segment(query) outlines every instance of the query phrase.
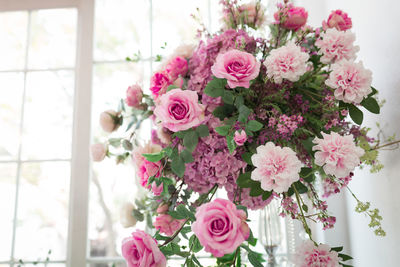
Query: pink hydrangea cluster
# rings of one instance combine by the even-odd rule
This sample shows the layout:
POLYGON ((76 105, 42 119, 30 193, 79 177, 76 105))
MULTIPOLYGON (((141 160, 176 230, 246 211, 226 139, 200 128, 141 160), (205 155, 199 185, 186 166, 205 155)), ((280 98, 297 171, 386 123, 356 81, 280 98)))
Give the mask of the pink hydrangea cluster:
POLYGON ((241 206, 242 205, 252 210, 256 210, 261 209, 268 205, 276 196, 277 198, 277 194, 273 193, 270 197, 263 201, 262 196, 260 196, 254 197, 250 196, 250 189, 248 188, 239 188, 236 183, 236 180, 230 179, 229 179, 227 184, 225 186, 229 200, 234 201, 239 201, 241 206))
POLYGON ((354 46, 355 36, 352 32, 348 31, 339 31, 334 28, 330 28, 325 32, 321 34, 320 38, 314 43, 319 49, 318 54, 322 55, 320 61, 325 64, 331 63, 338 62, 343 59, 352 60, 356 59, 356 54, 359 50, 359 46, 354 46))
POLYGON ((297 203, 295 203, 291 197, 284 197, 281 202, 281 203, 283 210, 280 214, 283 218, 284 216, 285 218, 286 214, 290 214, 291 218, 294 220, 299 211, 299 208, 297 203))
POLYGON ((335 132, 328 134, 322 132, 322 139, 316 137, 313 141, 315 145, 314 145, 312 149, 317 152, 315 154, 315 164, 319 166, 323 166, 325 173, 329 175, 333 175, 337 177, 345 177, 349 175, 355 168, 360 162, 360 157, 364 154, 364 150, 356 146, 353 140, 353 135, 342 136, 335 132))
POLYGON ((161 214, 157 216, 153 225, 156 229, 160 231, 160 233, 166 234, 167 236, 171 236, 182 226, 185 221, 185 219, 175 219, 171 216, 167 214, 161 214))
POLYGON ((354 103, 358 104, 373 91, 371 90, 372 76, 372 72, 364 67, 362 62, 357 63, 347 60, 343 60, 337 63, 332 66, 332 71, 329 76, 329 77, 325 82, 326 85, 334 89, 335 89, 334 94, 337 100, 341 100, 346 103, 354 103))
POLYGON ((321 244, 317 246, 311 241, 307 240, 297 248, 295 258, 295 262, 296 266, 301 267, 339 267, 339 260, 338 253, 332 250, 329 246, 325 244, 321 244))
POLYGON ((339 193, 341 189, 348 185, 349 183, 352 179, 353 173, 349 173, 351 174, 343 178, 338 178, 338 181, 333 180, 328 178, 323 180, 323 188, 324 192, 322 196, 326 198, 334 194, 335 194, 339 193))
POLYGON ((278 84, 282 83, 283 78, 293 82, 298 81, 301 76, 307 71, 307 62, 309 58, 309 54, 301 51, 301 48, 294 43, 295 42, 291 42, 284 46, 272 50, 263 63, 267 69, 266 71, 268 78, 272 79, 278 84))

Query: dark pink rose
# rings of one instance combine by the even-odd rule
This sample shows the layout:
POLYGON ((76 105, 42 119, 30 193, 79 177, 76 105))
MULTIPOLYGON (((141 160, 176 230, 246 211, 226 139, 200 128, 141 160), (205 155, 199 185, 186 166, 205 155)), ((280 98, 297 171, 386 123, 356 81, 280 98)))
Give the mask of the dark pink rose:
POLYGON ((252 54, 238 50, 234 49, 218 55, 214 64, 211 68, 212 73, 218 78, 226 78, 228 82, 230 88, 240 87, 250 88, 250 81, 256 78, 259 74, 260 64, 252 54))
POLYGON ((166 66, 166 70, 169 74, 172 80, 174 80, 178 78, 179 76, 184 77, 186 74, 188 70, 188 64, 186 59, 180 56, 177 56, 169 62, 170 63, 166 66))
POLYGON ((324 29, 329 28, 335 28, 340 31, 344 31, 348 30, 352 28, 352 21, 348 14, 344 12, 341 10, 334 10, 330 15, 326 23, 324 20, 323 25, 324 29))
POLYGON ((239 146, 242 146, 247 140, 247 135, 245 131, 243 129, 241 132, 237 131, 235 132, 234 139, 235 143, 239 146))
POLYGON ((214 201, 204 204, 197 208, 195 216, 196 216, 196 220, 192 225, 192 230, 198 238, 201 244, 205 247, 205 251, 211 253, 216 257, 221 257, 226 254, 230 254, 236 250, 238 246, 242 244, 250 236, 250 229, 246 222, 247 217, 245 211, 236 208, 235 204, 228 200, 220 199, 215 199, 214 201))
POLYGON ((153 176, 158 177, 160 177, 162 166, 160 161, 156 162, 151 162, 145 159, 144 159, 140 167, 139 168, 139 173, 138 173, 140 180, 141 185, 144 187, 148 188, 151 186, 149 185, 148 184, 148 179, 153 176))
POLYGON ((288 5, 277 11, 274 15, 274 17, 277 23, 281 23, 282 27, 283 27, 290 30, 295 30, 295 31, 299 29, 305 25, 307 21, 308 15, 307 11, 302 7, 296 7, 292 4, 288 4, 288 5))
POLYGON ((152 93, 155 99, 157 99, 160 95, 164 94, 167 90, 168 86, 172 84, 172 83, 168 74, 169 73, 163 72, 156 72, 152 77, 150 83, 150 90, 152 93))
POLYGON ((166 259, 164 255, 160 250, 157 245, 157 241, 149 235, 141 230, 136 230, 138 231, 133 232, 131 236, 127 238, 122 241, 122 255, 125 259, 128 267, 167 267, 166 259))

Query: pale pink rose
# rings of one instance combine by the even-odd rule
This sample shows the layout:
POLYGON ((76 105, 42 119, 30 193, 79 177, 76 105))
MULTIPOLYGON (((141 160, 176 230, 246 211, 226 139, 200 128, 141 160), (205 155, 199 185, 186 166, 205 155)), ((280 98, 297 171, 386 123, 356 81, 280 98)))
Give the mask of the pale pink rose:
POLYGON ((163 144, 169 145, 172 141, 172 137, 171 132, 167 129, 163 127, 159 126, 161 127, 158 127, 156 132, 157 134, 157 136, 163 144))
POLYGON ((344 31, 348 30, 352 28, 352 21, 350 17, 347 16, 349 15, 341 10, 334 10, 336 11, 332 11, 327 21, 328 22, 323 21, 323 27, 324 29, 331 28, 335 28, 340 31, 344 31))
POLYGON ((172 80, 174 80, 178 78, 179 77, 184 77, 186 74, 188 70, 188 63, 186 59, 180 56, 177 56, 168 63, 166 67, 166 71, 169 75, 172 80))
POLYGON ((275 21, 276 19, 276 23, 281 23, 282 27, 283 27, 290 30, 294 30, 296 31, 305 25, 307 21, 308 16, 308 12, 302 7, 296 7, 292 4, 291 3, 282 9, 277 11, 274 15, 275 21))
POLYGON ((265 11, 265 8, 258 2, 252 1, 252 2, 244 4, 238 7, 238 11, 242 14, 244 19, 244 23, 248 25, 253 25, 257 27, 259 27, 266 21, 264 9, 265 11))
POLYGON ((252 171, 251 176, 252 180, 261 182, 261 188, 266 191, 274 191, 277 193, 282 193, 287 191, 291 185, 293 183, 299 180, 299 173, 301 169, 301 163, 296 154, 290 147, 280 147, 269 141, 267 144, 257 147, 257 152, 251 158, 253 164, 256 168, 252 171))
POLYGON ((319 166, 323 166, 325 173, 329 175, 333 175, 339 178, 348 176, 360 163, 360 157, 364 154, 364 150, 356 146, 353 140, 353 135, 342 136, 335 132, 328 134, 321 132, 323 139, 315 138, 313 141, 314 145, 312 150, 316 151, 315 156, 315 164, 319 166))
POLYGON ((156 211, 158 214, 162 214, 167 213, 168 209, 169 211, 169 206, 165 203, 163 203, 159 205, 156 211))
POLYGON ((234 139, 235 143, 239 146, 242 146, 247 140, 247 136, 246 132, 242 130, 241 132, 237 131, 235 132, 234 139))
POLYGON ((146 233, 140 230, 136 230, 130 237, 125 238, 122 242, 122 255, 125 259, 128 267, 166 267, 167 265, 166 259, 164 255, 158 247, 156 240, 146 233))
POLYGON ((151 186, 151 190, 155 196, 160 196, 163 191, 163 183, 159 183, 161 184, 157 186, 157 184, 154 180, 151 186))
POLYGON ((339 31, 335 28, 330 28, 325 32, 321 34, 319 39, 314 43, 319 49, 318 54, 322 56, 320 61, 325 64, 336 62, 345 59, 349 60, 353 60, 356 58, 356 54, 359 50, 359 46, 354 46, 355 36, 352 32, 348 31, 339 31))
POLYGON ((298 247, 295 256, 294 262, 296 267, 340 267, 339 262, 340 260, 336 251, 331 250, 330 246, 325 244, 321 244, 317 246, 311 241, 307 240, 298 247))
POLYGON ((105 144, 97 143, 99 144, 92 144, 90 148, 92 159, 93 161, 98 162, 103 161, 107 153, 108 148, 107 147, 105 144))
POLYGON ((99 120, 101 128, 106 132, 110 133, 118 129, 121 124, 121 120, 120 113, 113 110, 109 110, 102 112, 100 115, 100 120, 99 120))
POLYGON ((211 202, 204 204, 197 208, 195 216, 196 220, 192 225, 192 230, 198 238, 201 244, 205 247, 205 251, 212 253, 213 256, 218 257, 234 252, 250 235, 250 229, 246 222, 247 217, 245 211, 236 208, 235 204, 228 200, 220 199, 218 198, 211 202))
POLYGON ((123 227, 125 228, 132 227, 136 225, 137 221, 133 215, 133 211, 135 208, 135 207, 132 203, 128 202, 127 202, 123 204, 120 211, 120 221, 123 227))
POLYGON ((371 86, 372 80, 372 72, 364 67, 362 62, 356 63, 351 61, 343 60, 332 65, 332 71, 329 76, 329 77, 325 82, 326 85, 334 89, 335 89, 334 94, 337 100, 341 100, 346 103, 354 103, 358 104, 366 97, 372 92, 371 86))
POLYGON ((286 79, 293 82, 298 81, 301 76, 307 71, 307 62, 309 58, 309 54, 301 51, 301 47, 297 46, 292 42, 277 49, 273 49, 270 54, 265 60, 264 63, 267 69, 267 76, 272 79, 273 78, 276 83, 281 84, 283 79, 286 79))
POLYGON ((133 149, 132 154, 132 160, 137 170, 141 167, 145 159, 143 155, 141 154, 148 154, 160 152, 162 149, 163 148, 159 145, 148 142, 145 146, 138 146, 133 149))
POLYGON ((125 101, 128 106, 136 108, 140 107, 143 95, 142 88, 138 85, 136 84, 129 87, 128 88, 126 93, 126 97, 125 101))
POLYGON ((165 93, 166 93, 168 86, 172 84, 172 82, 167 72, 157 72, 151 77, 150 84, 150 90, 152 93, 154 98, 156 99, 161 95, 165 93))
POLYGON ((162 126, 168 129, 173 132, 183 131, 196 126, 200 125, 204 120, 204 113, 205 107, 201 104, 198 103, 198 96, 197 92, 193 91, 177 89, 173 89, 168 92, 160 97, 155 109, 154 113, 159 121, 161 121, 162 126))
POLYGON ((177 230, 181 228, 185 221, 185 219, 175 219, 171 216, 167 214, 161 214, 157 216, 153 225, 155 229, 160 230, 160 233, 162 233, 168 236, 172 236, 177 230))
POLYGON ((138 175, 140 179, 140 182, 143 187, 147 188, 151 187, 148 184, 148 179, 153 176, 158 177, 160 177, 162 169, 162 165, 160 161, 156 162, 151 162, 145 159, 144 160, 142 164, 139 169, 138 175))
POLYGON ((218 55, 214 64, 211 68, 212 73, 218 78, 226 78, 228 82, 228 86, 231 88, 240 87, 250 88, 250 81, 254 79, 258 76, 260 68, 260 64, 257 60, 252 54, 238 50, 234 49, 226 52, 218 54, 218 55))

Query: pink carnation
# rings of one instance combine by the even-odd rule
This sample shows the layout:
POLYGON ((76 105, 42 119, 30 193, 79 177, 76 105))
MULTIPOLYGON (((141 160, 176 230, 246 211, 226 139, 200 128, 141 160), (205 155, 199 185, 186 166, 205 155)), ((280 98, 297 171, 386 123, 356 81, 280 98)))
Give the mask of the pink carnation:
POLYGON ((156 162, 151 162, 145 159, 139 169, 139 173, 138 173, 140 180, 141 185, 144 187, 148 188, 150 185, 148 185, 148 179, 153 176, 158 177, 160 177, 162 168, 161 162, 160 161, 156 162))
POLYGON ((197 208, 195 216, 196 216, 196 220, 192 225, 192 230, 198 238, 201 244, 205 247, 205 251, 211 253, 216 257, 222 257, 223 255, 232 253, 250 236, 250 229, 246 222, 247 217, 245 211, 237 209, 234 203, 228 200, 220 199, 218 198, 211 202, 204 204, 197 208))
POLYGON ((276 83, 281 84, 283 79, 286 79, 293 82, 298 81, 301 76, 307 71, 307 62, 309 58, 309 54, 302 52, 300 47, 295 45, 292 41, 290 43, 286 45, 276 49, 272 50, 269 56, 265 59, 264 64, 267 69, 267 76, 272 79, 273 78, 276 83))
POLYGON ((356 54, 359 50, 359 46, 354 46, 355 36, 352 32, 348 31, 339 31, 334 28, 330 28, 325 33, 321 33, 321 37, 314 44, 320 49, 318 53, 320 55, 322 55, 320 61, 325 64, 331 63, 336 61, 337 62, 343 59, 352 60, 356 59, 356 54))
POLYGON ((360 157, 364 154, 364 150, 356 146, 353 141, 353 135, 342 136, 337 133, 333 132, 329 135, 322 132, 323 139, 316 138, 312 141, 315 145, 312 149, 317 151, 315 154, 315 164, 319 166, 323 166, 325 173, 329 175, 333 175, 337 177, 345 177, 349 175, 355 168, 360 162, 360 157))
POLYGON ((130 237, 126 238, 122 241, 122 255, 125 259, 128 267, 163 267, 167 266, 166 259, 164 255, 160 250, 157 245, 157 241, 149 235, 141 230, 134 231, 130 237))
POLYGON ((245 143, 247 139, 247 135, 245 131, 243 129, 241 132, 237 131, 235 132, 234 139, 235 143, 239 146, 241 146, 245 143))
POLYGON ((251 174, 251 178, 252 180, 261 182, 261 188, 266 191, 274 190, 277 193, 281 193, 287 191, 291 185, 293 183, 299 180, 299 173, 301 169, 301 163, 292 149, 287 147, 282 148, 269 141, 267 144, 257 147, 257 152, 251 158, 253 164, 256 168, 251 174))
POLYGON ((150 84, 150 90, 152 93, 155 99, 156 99, 161 95, 165 93, 166 93, 168 86, 172 84, 172 83, 168 74, 169 73, 163 72, 157 72, 151 77, 150 84))
POLYGON ((138 84, 128 87, 126 94, 126 98, 125 101, 127 105, 131 107, 138 108, 140 105, 142 100, 143 94, 142 89, 138 84))
POLYGON ((186 130, 190 128, 195 127, 199 125, 203 122, 204 118, 204 111, 205 109, 203 105, 198 103, 198 94, 193 91, 177 89, 173 89, 168 92, 160 97, 155 109, 154 114, 156 115, 157 119, 161 121, 163 127, 167 128, 171 131, 176 132, 186 130))
POLYGON ((281 23, 282 27, 283 27, 290 30, 295 30, 295 31, 299 29, 305 25, 307 21, 308 15, 307 11, 302 7, 296 7, 292 4, 289 4, 282 9, 277 11, 274 15, 274 17, 277 23, 281 23))
POLYGON ((323 25, 324 29, 329 28, 335 28, 340 31, 344 31, 348 30, 352 28, 352 21, 350 17, 347 16, 349 15, 341 10, 334 10, 330 15, 326 23, 324 20, 323 25))
POLYGON ((250 88, 250 81, 256 78, 259 74, 260 64, 252 54, 238 50, 234 49, 218 55, 214 64, 211 68, 212 73, 218 78, 225 78, 228 80, 228 84, 230 88, 240 87, 250 88))
POLYGON ((338 253, 332 250, 329 246, 325 244, 321 244, 316 247, 313 242, 308 240, 301 244, 298 248, 295 257, 295 262, 296 266, 301 267, 339 267, 339 260, 338 253))
POLYGON ((180 56, 177 56, 169 62, 169 63, 166 67, 166 71, 170 76, 172 80, 176 80, 179 76, 184 77, 186 74, 188 70, 188 63, 186 59, 180 56))
POLYGON ((171 236, 182 226, 185 221, 185 219, 175 219, 171 216, 167 214, 161 214, 157 216, 153 225, 156 229, 161 231, 159 232, 168 235, 166 236, 171 236))
POLYGON ((357 63, 345 60, 342 61, 337 63, 332 66, 332 71, 329 76, 329 77, 325 82, 326 85, 334 89, 336 89, 334 93, 336 99, 341 100, 346 103, 354 103, 358 104, 373 91, 371 89, 372 76, 372 72, 364 68, 362 62, 357 63))

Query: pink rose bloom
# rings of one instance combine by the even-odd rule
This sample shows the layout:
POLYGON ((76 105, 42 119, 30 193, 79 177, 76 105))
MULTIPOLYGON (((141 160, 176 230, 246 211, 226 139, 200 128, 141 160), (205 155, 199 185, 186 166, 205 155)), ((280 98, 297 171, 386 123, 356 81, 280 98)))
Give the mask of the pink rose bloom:
POLYGON ((321 33, 321 37, 314 43, 320 49, 317 54, 322 55, 320 61, 325 64, 328 64, 336 61, 337 62, 344 59, 350 60, 354 60, 356 58, 356 54, 359 50, 359 46, 354 46, 355 36, 352 32, 348 31, 339 31, 334 28, 330 28, 325 33, 321 33))
POLYGON ((352 28, 352 21, 350 17, 347 16, 349 15, 341 10, 334 10, 336 11, 332 11, 327 21, 328 22, 323 21, 323 27, 324 29, 331 28, 335 28, 340 31, 344 31, 348 30, 352 28))
POLYGON ((198 238, 201 244, 205 247, 205 251, 211 253, 215 257, 222 257, 223 255, 232 253, 246 240, 247 240, 250 234, 250 229, 246 222, 247 217, 245 211, 236 208, 235 204, 228 200, 217 198, 214 201, 204 204, 197 208, 195 216, 196 220, 192 225, 192 230, 198 238))
POLYGON ((110 133, 118 129, 121 123, 120 118, 120 114, 117 112, 113 110, 109 110, 102 112, 100 115, 100 120, 99 120, 101 128, 105 131, 105 132, 110 133))
POLYGON ((156 162, 151 162, 145 159, 139 169, 139 173, 138 173, 140 180, 141 185, 146 188, 147 188, 151 187, 148 184, 148 179, 153 176, 158 177, 160 177, 162 169, 162 166, 160 161, 156 162))
POLYGON ((167 267, 166 259, 164 255, 158 247, 156 240, 146 233, 140 230, 136 230, 130 237, 125 238, 122 242, 122 255, 125 259, 127 263, 128 267, 167 267))
POLYGON ((315 154, 315 165, 322 166, 326 174, 336 176, 337 178, 344 177, 348 176, 360 163, 360 157, 364 154, 364 150, 356 146, 353 140, 353 135, 342 136, 337 133, 333 132, 329 135, 325 133, 321 132, 323 139, 315 138, 312 142, 317 145, 313 146, 313 151, 317 151, 315 154))
POLYGON ((90 148, 92 159, 93 161, 98 162, 103 161, 107 153, 107 146, 104 144, 99 143, 97 144, 92 144, 90 148))
POLYGON ((230 88, 240 87, 250 88, 250 81, 256 78, 259 74, 260 64, 252 54, 238 50, 234 49, 218 55, 214 64, 211 68, 212 73, 218 78, 226 78, 228 82, 230 88))
POLYGON ((274 15, 274 17, 277 23, 280 23, 282 18, 283 19, 282 23, 282 27, 283 27, 290 30, 294 30, 296 31, 305 25, 307 21, 308 16, 308 12, 302 7, 296 7, 292 4, 288 4, 286 7, 281 10, 278 10, 274 15))
POLYGON ((292 42, 277 49, 273 49, 267 58, 265 59, 264 64, 267 69, 267 75, 270 79, 274 78, 275 83, 281 84, 283 79, 286 79, 293 82, 298 81, 303 74, 307 72, 307 62, 309 58, 309 54, 301 51, 301 47, 297 46, 292 42))
POLYGON ((234 140, 238 146, 242 146, 247 140, 247 135, 245 131, 244 130, 240 131, 242 132, 236 131, 234 136, 234 140))
POLYGON ((156 211, 158 214, 162 214, 167 213, 168 209, 169 211, 169 206, 165 203, 163 203, 159 205, 156 211))
POLYGON ((332 71, 329 76, 329 77, 325 82, 326 85, 334 89, 335 89, 334 94, 337 100, 341 100, 346 103, 354 103, 358 104, 366 97, 372 92, 371 86, 372 80, 372 72, 364 67, 362 62, 357 63, 345 60, 340 61, 342 62, 335 63, 332 67, 332 71))
POLYGON ((160 196, 163 191, 163 183, 159 183, 161 184, 157 186, 157 184, 154 180, 151 186, 151 190, 155 196, 160 196))
POLYGON ((153 225, 155 229, 160 230, 160 233, 163 233, 168 236, 172 236, 177 230, 181 228, 185 221, 185 219, 175 219, 171 216, 167 214, 161 214, 157 216, 153 225))
POLYGON ((331 250, 330 246, 325 244, 321 244, 317 246, 311 241, 307 240, 297 248, 297 252, 296 253, 294 262, 297 267, 340 267, 338 253, 335 251, 331 250))
POLYGON ((154 98, 156 99, 161 95, 165 93, 166 93, 168 86, 172 84, 172 83, 168 74, 169 73, 163 72, 157 72, 151 77, 150 84, 150 90, 152 93, 154 98))
POLYGON ((169 62, 169 63, 166 67, 166 71, 170 76, 172 80, 174 80, 178 78, 179 76, 184 77, 186 74, 188 70, 188 63, 186 59, 180 56, 177 56, 169 62))
POLYGON ((132 152, 132 160, 137 169, 139 169, 142 165, 145 159, 143 155, 141 154, 147 154, 160 152, 162 149, 162 147, 156 144, 150 143, 150 142, 143 146, 144 147, 139 146, 135 147, 132 152))
POLYGON ((126 97, 125 101, 127 105, 131 107, 137 108, 140 106, 142 99, 143 95, 142 88, 138 85, 136 84, 129 87, 128 88, 126 93, 126 97))
POLYGON ((173 132, 183 131, 196 126, 200 125, 204 120, 204 113, 205 107, 201 104, 198 103, 198 96, 197 92, 193 91, 177 89, 173 89, 168 92, 160 97, 155 109, 154 113, 159 121, 161 121, 162 126, 168 129, 173 132))
POLYGON ((251 174, 251 178, 252 180, 261 182, 261 188, 266 191, 274 190, 277 193, 286 192, 293 183, 299 180, 299 173, 301 169, 301 163, 292 149, 287 147, 282 148, 269 141, 267 144, 257 147, 257 152, 251 158, 253 164, 256 168, 251 174))

